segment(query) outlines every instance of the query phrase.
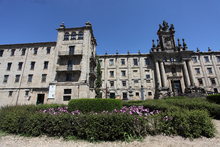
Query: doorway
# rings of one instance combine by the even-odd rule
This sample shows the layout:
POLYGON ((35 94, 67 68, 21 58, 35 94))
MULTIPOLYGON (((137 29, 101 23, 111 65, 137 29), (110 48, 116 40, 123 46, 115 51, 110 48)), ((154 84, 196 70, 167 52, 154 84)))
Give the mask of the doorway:
POLYGON ((128 100, 127 93, 128 92, 123 92, 123 100, 128 100))
POLYGON ((182 93, 181 83, 180 80, 173 80, 171 81, 172 87, 172 91, 174 92, 174 96, 179 95, 182 93))
POLYGON ((37 100, 36 104, 38 105, 39 104, 43 104, 44 102, 44 98, 45 94, 38 94, 37 96, 37 100))

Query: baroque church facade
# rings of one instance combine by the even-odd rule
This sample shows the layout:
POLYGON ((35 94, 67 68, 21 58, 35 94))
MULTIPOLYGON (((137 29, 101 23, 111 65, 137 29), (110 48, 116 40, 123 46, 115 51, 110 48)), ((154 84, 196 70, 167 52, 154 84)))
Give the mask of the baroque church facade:
POLYGON ((97 58, 98 57, 102 73, 102 85, 101 90, 103 98, 114 98, 126 100, 142 100, 158 98, 169 96, 183 95, 189 93, 218 93, 220 90, 220 52, 208 50, 208 52, 193 51, 188 48, 184 40, 177 40, 177 44, 174 37, 175 33, 174 25, 169 25, 164 21, 157 31, 158 41, 152 41, 152 47, 150 53, 146 54, 140 53, 134 54, 126 53, 128 54, 96 55, 96 40, 93 33, 92 25, 88 22, 83 27, 71 28, 67 28, 62 23, 58 29, 57 42, 25 43, 27 44, 12 44, 0 45, 0 70, 1 68, 0 78, 0 105, 32 104, 53 103, 68 103, 69 99, 84 98, 95 98, 95 86, 97 58))
POLYGON ((128 54, 104 55, 99 56, 102 69, 103 85, 104 97, 114 97, 124 99, 144 100, 149 99, 188 94, 197 92, 202 93, 218 93, 220 89, 220 52, 212 52, 210 48, 209 48, 208 52, 200 52, 198 48, 196 52, 188 49, 184 39, 181 40, 177 39, 177 44, 174 37, 175 33, 174 24, 169 25, 165 20, 161 26, 160 24, 157 32, 158 38, 156 43, 153 39, 152 42, 152 47, 149 54, 144 54, 140 53, 134 54, 126 53, 128 54))

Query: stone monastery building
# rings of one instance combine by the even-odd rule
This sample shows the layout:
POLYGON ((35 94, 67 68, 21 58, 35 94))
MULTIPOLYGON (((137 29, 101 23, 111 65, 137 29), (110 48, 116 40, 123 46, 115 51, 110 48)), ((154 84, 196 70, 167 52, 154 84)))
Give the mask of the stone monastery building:
MULTIPOLYGON (((70 28, 66 28, 64 24, 61 24, 58 30, 57 42, 25 43, 27 44, 12 44, 0 45, 0 106, 5 105, 28 104, 57 103, 67 103, 70 99, 83 98, 95 98, 94 84, 96 77, 96 40, 94 36, 91 23, 87 22, 84 27, 70 28)), ((102 94, 103 98, 116 98, 126 100, 142 100, 158 98, 169 96, 182 95, 195 92, 204 93, 212 92, 217 93, 220 91, 220 52, 214 52, 209 48, 208 52, 200 52, 198 48, 196 52, 188 49, 184 39, 175 41, 174 36, 175 32, 173 24, 169 25, 165 21, 160 25, 157 33, 158 37, 157 41, 152 40, 152 47, 150 53, 146 54, 140 53, 134 54, 126 53, 128 54, 98 55, 100 65, 102 72, 102 94)))

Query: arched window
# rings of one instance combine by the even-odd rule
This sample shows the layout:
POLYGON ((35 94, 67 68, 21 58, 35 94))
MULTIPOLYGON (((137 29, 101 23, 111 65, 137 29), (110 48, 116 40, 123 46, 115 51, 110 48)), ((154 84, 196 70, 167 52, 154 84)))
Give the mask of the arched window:
POLYGON ((67 31, 64 36, 64 40, 69 40, 69 33, 67 31))
POLYGON ((78 40, 83 40, 83 36, 84 38, 83 34, 84 35, 83 32, 84 31, 80 31, 78 35, 78 40))
POLYGON ((71 40, 76 40, 76 32, 72 32, 71 36, 71 40))

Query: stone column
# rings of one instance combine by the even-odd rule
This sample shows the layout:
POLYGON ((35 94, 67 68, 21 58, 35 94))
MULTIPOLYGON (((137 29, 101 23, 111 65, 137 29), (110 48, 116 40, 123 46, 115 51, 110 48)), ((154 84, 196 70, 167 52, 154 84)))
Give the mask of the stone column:
POLYGON ((166 87, 166 76, 165 72, 164 63, 162 62, 160 62, 161 74, 162 83, 162 87, 166 87))
POLYGON ((193 86, 195 86, 195 83, 193 77, 192 70, 192 66, 190 65, 190 61, 186 61, 189 73, 191 84, 193 86))
POLYGON ((187 88, 188 87, 190 86, 190 81, 187 67, 186 61, 182 62, 184 63, 183 67, 184 75, 184 79, 186 80, 184 80, 187 88))
POLYGON ((157 60, 155 64, 156 64, 156 72, 157 78, 156 85, 159 84, 158 87, 161 87, 161 78, 160 73, 159 64, 157 60))

